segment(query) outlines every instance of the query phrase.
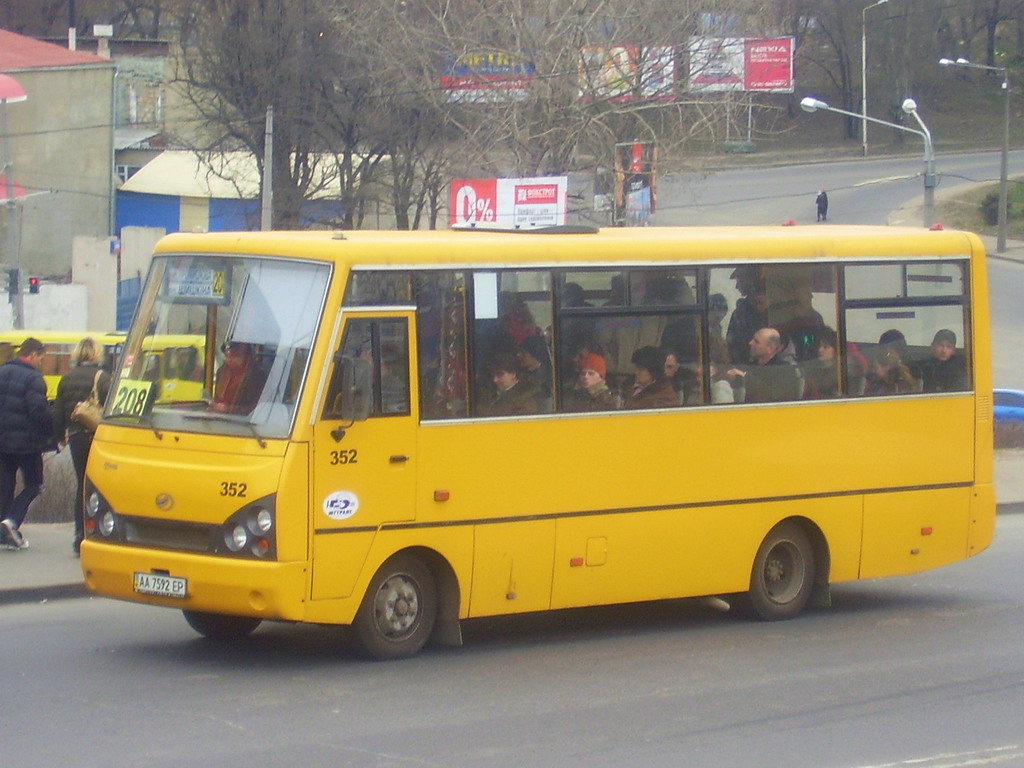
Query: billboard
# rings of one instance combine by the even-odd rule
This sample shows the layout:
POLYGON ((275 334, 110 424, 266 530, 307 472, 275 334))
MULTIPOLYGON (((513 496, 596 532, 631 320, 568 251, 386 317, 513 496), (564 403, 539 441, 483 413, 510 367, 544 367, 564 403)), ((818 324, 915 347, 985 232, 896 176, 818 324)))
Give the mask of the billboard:
POLYGON ((693 37, 689 46, 689 86, 691 91, 702 92, 793 92, 793 37, 772 38, 743 38, 735 37, 719 38, 693 37))
POLYGON ((621 46, 592 45, 581 48, 579 79, 580 98, 585 101, 670 101, 674 98, 675 75, 675 49, 671 46, 621 46))
POLYGON ((443 57, 440 84, 451 103, 488 103, 526 100, 529 96, 529 87, 536 74, 530 55, 523 51, 507 51, 492 49, 471 50, 458 55, 446 53, 443 57))
POLYGON ((506 228, 525 228, 564 225, 567 219, 567 176, 554 177, 501 178, 477 179, 456 179, 451 182, 449 202, 449 226, 479 225, 506 228))

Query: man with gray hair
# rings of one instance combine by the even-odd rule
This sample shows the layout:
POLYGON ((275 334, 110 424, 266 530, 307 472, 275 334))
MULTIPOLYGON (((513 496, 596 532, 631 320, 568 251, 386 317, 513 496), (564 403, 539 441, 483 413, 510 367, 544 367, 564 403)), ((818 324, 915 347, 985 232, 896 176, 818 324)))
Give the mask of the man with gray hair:
POLYGON ((800 374, 795 365, 782 355, 787 343, 778 330, 771 327, 764 327, 755 332, 749 343, 752 366, 744 368, 733 368, 726 372, 726 377, 736 386, 742 385, 745 391, 743 402, 750 403, 778 402, 799 399, 802 391, 800 374))

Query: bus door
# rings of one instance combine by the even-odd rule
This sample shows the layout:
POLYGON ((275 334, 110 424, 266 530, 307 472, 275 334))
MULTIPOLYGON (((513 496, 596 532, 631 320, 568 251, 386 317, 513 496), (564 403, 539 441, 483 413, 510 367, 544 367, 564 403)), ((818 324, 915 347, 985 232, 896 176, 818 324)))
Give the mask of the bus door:
POLYGON ((335 351, 329 383, 314 430, 311 509, 313 538, 312 599, 321 599, 349 596, 380 524, 414 520, 416 417, 412 403, 410 378, 412 311, 365 313, 346 313, 339 348, 335 351))

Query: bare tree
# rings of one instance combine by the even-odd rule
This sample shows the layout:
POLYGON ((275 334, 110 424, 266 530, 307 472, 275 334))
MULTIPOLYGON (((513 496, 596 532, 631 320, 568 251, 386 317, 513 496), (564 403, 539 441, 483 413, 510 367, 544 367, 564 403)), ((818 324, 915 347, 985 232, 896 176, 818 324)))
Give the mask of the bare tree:
POLYGON ((265 140, 265 117, 269 106, 274 108, 272 169, 275 228, 297 227, 304 201, 329 185, 335 177, 333 169, 324 167, 324 154, 331 146, 331 136, 323 128, 336 98, 336 77, 341 68, 331 31, 333 3, 322 0, 194 0, 183 4, 181 73, 177 81, 201 121, 207 140, 199 149, 210 151, 245 150, 255 158, 262 176, 265 140))

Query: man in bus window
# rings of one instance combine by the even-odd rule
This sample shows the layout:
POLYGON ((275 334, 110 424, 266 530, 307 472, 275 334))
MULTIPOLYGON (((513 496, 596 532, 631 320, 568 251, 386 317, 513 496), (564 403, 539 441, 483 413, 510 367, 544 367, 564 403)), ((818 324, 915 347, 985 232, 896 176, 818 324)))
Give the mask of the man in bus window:
POLYGON ((510 416, 532 414, 539 411, 536 389, 527 381, 521 378, 522 371, 517 357, 514 353, 502 352, 496 355, 487 368, 493 387, 480 398, 479 411, 482 416, 510 416))
POLYGON ((941 329, 935 334, 931 347, 931 357, 920 364, 920 372, 923 383, 922 392, 945 392, 962 391, 967 389, 967 372, 964 358, 956 353, 956 334, 950 329, 941 329))
POLYGON ((749 343, 751 366, 746 368, 732 368, 725 374, 735 386, 742 385, 745 391, 743 402, 750 403, 776 402, 799 399, 802 387, 800 376, 796 366, 781 354, 788 344, 776 328, 766 327, 758 330, 749 343))
POLYGON ((251 344, 243 342, 229 342, 225 348, 225 359, 217 374, 212 409, 217 411, 236 414, 246 414, 252 411, 257 402, 266 378, 266 370, 262 370, 257 364, 251 344))

